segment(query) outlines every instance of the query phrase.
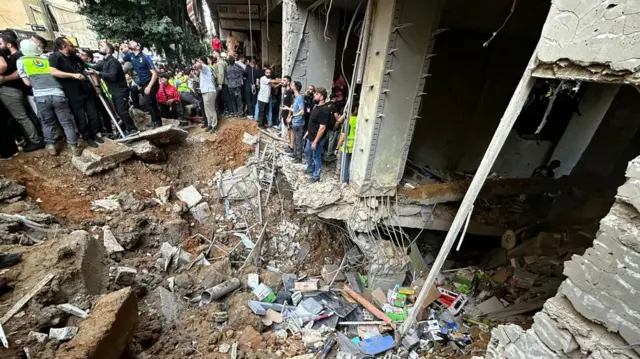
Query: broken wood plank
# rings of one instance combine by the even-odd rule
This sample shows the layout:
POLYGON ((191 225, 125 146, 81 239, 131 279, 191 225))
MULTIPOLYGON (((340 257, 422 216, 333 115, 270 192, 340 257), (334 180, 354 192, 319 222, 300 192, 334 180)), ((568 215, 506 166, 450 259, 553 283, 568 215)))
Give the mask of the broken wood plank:
POLYGON ((19 312, 26 303, 33 297, 46 285, 53 279, 55 275, 53 273, 49 273, 33 288, 24 296, 4 315, 0 321, 0 324, 4 324, 10 319, 18 312, 19 312))

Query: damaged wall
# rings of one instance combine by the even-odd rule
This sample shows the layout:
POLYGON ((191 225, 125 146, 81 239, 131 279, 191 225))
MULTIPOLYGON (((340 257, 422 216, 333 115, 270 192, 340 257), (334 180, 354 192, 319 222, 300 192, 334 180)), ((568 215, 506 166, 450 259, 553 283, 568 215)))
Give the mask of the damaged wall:
POLYGON ((640 203, 638 199, 640 191, 640 156, 629 163, 627 170, 627 182, 619 188, 615 203, 608 214, 602 220, 593 247, 587 249, 584 255, 574 255, 571 261, 565 263, 564 274, 568 277, 559 288, 558 295, 545 303, 543 311, 535 315, 532 329, 525 331, 514 325, 500 326, 492 331, 492 339, 485 358, 529 358, 533 357, 548 358, 639 358, 640 348, 636 347, 632 350, 628 345, 640 342, 640 303, 637 299, 640 287, 640 203))
MULTIPOLYGON (((511 19, 487 47, 482 47, 509 13, 512 3, 508 1, 482 2, 473 3, 457 1, 447 1, 440 28, 450 29, 435 36, 435 45, 433 58, 425 88, 426 95, 416 127, 415 141, 412 141, 409 158, 417 165, 452 170, 475 171, 526 66, 536 45, 549 5, 538 1, 520 1, 511 19)), ((515 140, 506 144, 501 154, 505 161, 499 161, 495 167, 498 171, 503 162, 505 175, 514 169, 508 159, 518 153, 531 153, 531 147, 538 145, 515 140)), ((539 158, 544 148, 533 157, 539 158)))
POLYGON ((283 0, 282 45, 282 63, 283 73, 290 75, 294 81, 300 81, 303 87, 310 85, 330 89, 333 80, 338 28, 339 14, 332 12, 327 24, 326 17, 321 15, 317 9, 309 14, 305 28, 306 4, 300 4, 293 0, 283 0), (304 27, 302 41, 299 46, 300 33, 304 27), (294 53, 299 47, 298 54, 294 53))
POLYGON ((552 4, 542 35, 538 53, 539 64, 534 71, 534 77, 580 78, 595 82, 640 83, 640 11, 640 3, 636 0, 590 0, 586 1, 566 0, 556 0, 552 4))

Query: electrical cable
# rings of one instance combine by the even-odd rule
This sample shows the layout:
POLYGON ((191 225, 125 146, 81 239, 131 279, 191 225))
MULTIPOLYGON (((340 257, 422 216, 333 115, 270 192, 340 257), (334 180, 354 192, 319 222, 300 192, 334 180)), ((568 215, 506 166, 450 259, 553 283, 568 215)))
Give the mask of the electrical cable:
MULTIPOLYGON (((330 0, 329 6, 328 9, 326 16, 326 19, 324 31, 323 36, 324 34, 325 41, 330 41, 330 38, 327 37, 327 33, 328 23, 332 6, 332 4, 333 0, 330 0)), ((357 11, 356 9, 356 13, 357 15, 357 11)), ((350 32, 349 30, 348 34, 350 32)), ((358 7, 359 9, 359 6, 358 7)), ((355 17, 355 14, 354 15, 355 17)))
POLYGON ((269 4, 269 0, 267 0, 266 5, 266 26, 266 33, 267 41, 270 42, 269 31, 269 15, 270 11, 269 4))
MULTIPOLYGON (((250 42, 251 42, 249 47, 250 47, 252 58, 257 57, 253 50, 254 46, 252 34, 252 19, 251 14, 252 10, 251 5, 251 0, 248 0, 249 25, 250 35, 249 33, 250 42)), ((256 95, 254 71, 255 70, 252 66, 251 73, 251 80, 252 78, 251 87, 251 91, 252 95, 256 95)))

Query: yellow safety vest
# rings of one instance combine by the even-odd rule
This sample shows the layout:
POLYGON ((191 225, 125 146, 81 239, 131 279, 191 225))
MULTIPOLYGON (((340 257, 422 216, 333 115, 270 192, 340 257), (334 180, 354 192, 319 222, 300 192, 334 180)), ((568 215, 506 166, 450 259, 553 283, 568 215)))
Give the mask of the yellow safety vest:
POLYGON ((185 75, 181 77, 175 77, 173 86, 177 87, 178 92, 191 92, 189 85, 189 81, 188 83, 189 77, 185 75))
POLYGON ((34 89, 57 88, 61 88, 61 86, 57 80, 50 74, 50 69, 49 60, 38 56, 24 56, 19 59, 23 64, 25 72, 29 78, 34 89))
POLYGON ((345 145, 343 145, 342 151, 344 151, 344 147, 346 144, 346 149, 347 153, 352 153, 354 145, 356 132, 357 116, 351 116, 349 119, 349 133, 346 140, 345 145))

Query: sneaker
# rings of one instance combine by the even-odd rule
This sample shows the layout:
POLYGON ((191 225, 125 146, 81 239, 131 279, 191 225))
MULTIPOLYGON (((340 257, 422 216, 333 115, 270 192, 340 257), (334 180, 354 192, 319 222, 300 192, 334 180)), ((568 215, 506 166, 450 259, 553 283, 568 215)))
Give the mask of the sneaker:
POLYGON ((42 149, 46 146, 45 145, 43 141, 42 141, 38 143, 33 143, 31 142, 24 146, 23 149, 24 152, 32 152, 37 150, 42 149))
POLYGON ((131 137, 139 134, 141 132, 135 128, 133 129, 125 130, 125 137, 131 137))
POLYGON ((146 126, 149 128, 157 128, 161 126, 161 125, 151 121, 146 124, 146 126))
POLYGON ((9 267, 14 265, 20 262, 22 258, 22 253, 0 253, 0 269, 9 267))
POLYGON ((207 123, 203 123, 200 127, 204 129, 207 129, 208 128, 208 124, 207 123))
POLYGON ((96 148, 98 147, 98 144, 92 139, 85 139, 86 144, 91 147, 96 148))
POLYGON ((294 157, 292 162, 298 164, 302 163, 302 160, 300 158, 294 157))
POLYGON ((215 127, 210 127, 207 129, 207 133, 208 132, 212 134, 217 132, 217 128, 215 127))
POLYGON ((315 183, 319 181, 319 179, 316 179, 312 177, 310 179, 309 177, 308 183, 315 183))
POLYGON ((288 146, 285 150, 285 153, 292 154, 293 152, 293 148, 289 147, 288 146))
POLYGON ((253 120, 254 118, 254 117, 250 115, 246 117, 248 118, 246 119, 253 120))
POLYGON ((69 145, 70 151, 71 149, 72 156, 76 157, 82 155, 82 149, 80 146, 76 145, 69 145))
POLYGON ((94 141, 99 144, 104 144, 104 140, 100 135, 96 135, 95 137, 94 135, 94 141))
POLYGON ((58 156, 58 151, 57 147, 53 144, 47 144, 45 147, 46 152, 50 155, 53 156, 58 156))

